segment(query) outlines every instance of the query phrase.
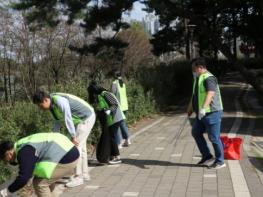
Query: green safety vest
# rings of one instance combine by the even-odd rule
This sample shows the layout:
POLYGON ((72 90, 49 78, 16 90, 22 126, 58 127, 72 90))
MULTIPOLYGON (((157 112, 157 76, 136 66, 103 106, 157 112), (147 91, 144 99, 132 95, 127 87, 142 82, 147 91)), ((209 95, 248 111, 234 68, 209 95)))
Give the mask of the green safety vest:
MULTIPOLYGON (((109 106, 104 97, 106 91, 104 91, 99 95, 98 96, 98 106, 99 110, 108 110, 109 108, 109 106)), ((114 124, 113 118, 114 119, 112 114, 108 114, 110 115, 107 115, 107 121, 106 119, 107 125, 108 126, 110 126, 114 124)), ((120 111, 121 115, 123 118, 124 120, 125 118, 125 116, 121 110, 120 111)), ((117 101, 118 101, 114 94, 113 94, 109 92, 116 100, 117 101)))
MULTIPOLYGON (((200 110, 203 106, 206 96, 206 90, 204 84, 204 82, 208 77, 215 76, 209 72, 205 72, 199 76, 198 85, 198 109, 200 110)), ((216 90, 218 93, 220 104, 220 106, 218 110, 223 110, 222 100, 221 97, 220 90, 218 84, 217 85, 217 90, 216 90)), ((192 95, 194 95, 195 91, 196 78, 194 78, 193 88, 193 92, 192 95)), ((213 112, 211 111, 211 107, 210 105, 205 109, 206 111, 206 113, 213 112)))
MULTIPOLYGON (((105 110, 109 109, 109 105, 108 104, 104 98, 104 92, 106 91, 104 91, 100 94, 102 95, 98 95, 98 100, 99 110, 105 110)), ((112 114, 108 114, 106 118, 107 126, 111 126, 113 123, 113 119, 112 114)))
POLYGON ((119 93, 119 97, 120 107, 122 111, 127 111, 128 109, 128 103, 126 91, 126 86, 123 82, 123 86, 121 87, 119 83, 119 80, 116 80, 112 83, 115 84, 117 87, 117 89, 119 93))
MULTIPOLYGON (((67 98, 67 97, 75 101, 80 103, 85 107, 87 107, 90 111, 94 111, 94 110, 88 103, 76 96, 70 94, 60 93, 53 93, 55 94, 51 94, 52 105, 52 109, 51 111, 53 115, 56 119, 60 121, 64 121, 64 115, 58 107, 57 104, 57 100, 58 96, 61 96, 67 98)), ((75 126, 79 124, 82 120, 80 117, 75 114, 72 113, 72 119, 73 123, 75 126)))
POLYGON ((42 178, 50 179, 56 167, 59 162, 68 152, 68 151, 74 147, 74 144, 65 136, 59 133, 38 133, 23 138, 19 140, 15 143, 14 148, 16 155, 17 156, 21 148, 27 145, 29 145, 35 148, 36 152, 36 154, 39 159, 36 164, 33 173, 33 175, 37 177, 42 178))

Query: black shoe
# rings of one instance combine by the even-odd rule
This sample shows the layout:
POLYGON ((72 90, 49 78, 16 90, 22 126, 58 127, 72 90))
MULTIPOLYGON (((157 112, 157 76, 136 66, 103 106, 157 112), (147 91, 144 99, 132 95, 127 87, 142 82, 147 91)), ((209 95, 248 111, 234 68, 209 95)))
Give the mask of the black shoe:
POLYGON ((220 169, 226 167, 226 164, 224 163, 221 164, 217 162, 215 162, 211 165, 207 167, 210 169, 220 169))
POLYGON ((198 165, 206 165, 213 160, 213 156, 211 154, 210 156, 202 158, 197 164, 198 165))

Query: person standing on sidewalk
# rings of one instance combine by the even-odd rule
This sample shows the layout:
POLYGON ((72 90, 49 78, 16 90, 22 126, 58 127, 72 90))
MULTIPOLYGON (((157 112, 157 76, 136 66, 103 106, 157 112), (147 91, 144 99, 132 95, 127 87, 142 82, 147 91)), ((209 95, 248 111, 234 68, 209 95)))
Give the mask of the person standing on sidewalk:
POLYGON ((14 181, 8 187, 1 190, 0 193, 0 197, 6 197, 24 187, 33 175, 33 185, 35 192, 38 197, 56 197, 60 195, 59 191, 56 187, 56 181, 60 179, 64 176, 67 176, 72 174, 77 164, 79 157, 79 152, 76 146, 65 136, 59 133, 38 133, 23 138, 14 143, 8 140, 0 142, 0 159, 7 162, 12 165, 19 165, 19 170, 18 175, 14 181))
MULTIPOLYGON (((121 76, 120 72, 115 72, 115 79, 112 84, 111 90, 118 100, 120 104, 120 107, 125 116, 127 117, 128 107, 128 101, 126 91, 126 86, 121 76)), ((115 138, 116 142, 117 143, 119 148, 122 148, 122 146, 129 146, 131 143, 129 138, 129 134, 127 125, 125 121, 124 120, 120 122, 120 126, 117 133, 116 134, 115 138), (122 144, 120 135, 121 134, 123 140, 124 138, 124 142, 122 144)))
POLYGON ((114 94, 108 91, 102 87, 96 84, 96 82, 91 82, 88 88, 89 97, 90 99, 90 103, 95 103, 99 106, 97 107, 100 115, 102 112, 104 117, 104 115, 106 115, 105 117, 106 121, 102 120, 101 122, 105 122, 109 131, 110 135, 110 153, 109 164, 116 164, 121 163, 119 150, 117 144, 115 140, 115 136, 117 132, 120 125, 120 122, 124 120, 125 116, 121 110, 120 107, 119 103, 117 99, 114 95, 114 94))
POLYGON ((88 170, 88 163, 86 142, 89 135, 95 123, 95 113, 93 108, 87 102, 80 98, 76 96, 70 94, 62 93, 56 93, 48 94, 42 91, 37 91, 33 98, 33 102, 38 105, 41 109, 48 110, 52 113, 53 117, 56 119, 54 127, 54 131, 59 131, 62 123, 64 123, 71 137, 72 142, 78 147, 80 153, 80 157, 79 162, 76 168, 76 175, 65 185, 68 187, 73 187, 84 184, 84 181, 90 181, 90 176, 88 170))
POLYGON ((192 97, 187 110, 188 116, 192 116, 191 115, 193 111, 197 114, 194 123, 193 122, 192 135, 195 140, 199 150, 202 155, 202 159, 198 163, 198 165, 206 165, 213 160, 213 156, 210 151, 207 144, 203 134, 204 132, 208 132, 208 137, 213 146, 215 154, 215 158, 214 163, 207 167, 209 168, 218 169, 225 167, 223 145, 220 139, 221 119, 222 119, 223 109, 222 101, 219 86, 216 77, 207 70, 206 66, 206 62, 204 58, 197 58, 192 60, 191 64, 194 78, 193 89, 192 97))

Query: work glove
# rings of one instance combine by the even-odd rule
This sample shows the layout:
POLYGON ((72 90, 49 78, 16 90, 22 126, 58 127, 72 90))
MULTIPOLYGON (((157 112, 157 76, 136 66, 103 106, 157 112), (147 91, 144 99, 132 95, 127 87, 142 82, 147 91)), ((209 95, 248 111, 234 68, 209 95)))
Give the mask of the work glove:
POLYGON ((200 120, 206 115, 206 111, 205 108, 201 108, 199 111, 198 118, 200 120))
POLYGON ((108 115, 110 115, 111 111, 109 110, 105 110, 105 113, 108 115))
POLYGON ((0 197, 7 197, 11 194, 6 187, 4 190, 3 188, 0 192, 0 197))

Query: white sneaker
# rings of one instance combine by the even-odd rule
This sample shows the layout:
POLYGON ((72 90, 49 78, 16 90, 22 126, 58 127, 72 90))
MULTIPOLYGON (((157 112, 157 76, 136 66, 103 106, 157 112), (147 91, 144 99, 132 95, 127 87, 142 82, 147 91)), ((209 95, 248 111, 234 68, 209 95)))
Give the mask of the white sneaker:
POLYGON ((111 160, 110 159, 109 164, 113 165, 118 164, 122 162, 120 159, 116 158, 115 158, 111 160))
POLYGON ((126 139, 123 144, 123 146, 127 146, 131 145, 131 143, 130 139, 126 139))
POLYGON ((209 168, 207 169, 217 169, 215 170, 220 169, 226 167, 226 164, 224 163, 220 163, 222 164, 215 162, 211 165, 207 167, 209 168))
POLYGON ((119 146, 118 144, 118 149, 122 149, 123 147, 123 145, 121 143, 119 146))
POLYGON ((72 178, 70 177, 63 177, 59 180, 57 181, 60 183, 64 183, 65 184, 71 181, 72 178))
POLYGON ((66 187, 70 187, 69 188, 78 186, 84 184, 84 182, 83 178, 77 177, 74 178, 69 182, 66 184, 66 187))

